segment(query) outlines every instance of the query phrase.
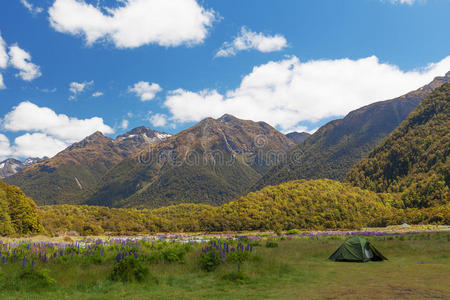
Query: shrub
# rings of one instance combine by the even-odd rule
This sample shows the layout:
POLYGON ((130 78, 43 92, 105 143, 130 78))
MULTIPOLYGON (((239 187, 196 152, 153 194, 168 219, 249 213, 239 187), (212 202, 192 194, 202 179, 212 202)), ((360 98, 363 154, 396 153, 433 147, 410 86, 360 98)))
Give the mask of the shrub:
POLYGON ((115 263, 114 268, 111 274, 111 280, 116 281, 128 282, 132 282, 136 281, 141 282, 147 278, 149 274, 149 270, 147 266, 146 266, 140 261, 133 256, 129 256, 115 263))
POLYGON ((296 229, 291 229, 286 232, 287 235, 291 235, 300 234, 300 230, 296 229))
POLYGON ((45 269, 25 268, 16 276, 7 278, 4 279, 2 283, 2 289, 9 290, 38 290, 48 288, 54 285, 56 281, 49 275, 49 270, 45 269))
POLYGON ((204 271, 210 272, 217 268, 218 264, 219 266, 221 262, 219 255, 216 254, 213 248, 205 253, 202 253, 201 257, 200 258, 200 265, 201 269, 206 270, 204 271))
POLYGON ((248 260, 252 257, 252 253, 248 251, 243 251, 238 249, 238 250, 229 253, 227 257, 227 260, 234 263, 238 263, 240 264, 248 260))
POLYGON ((276 248, 278 247, 278 243, 272 240, 268 240, 266 243, 266 247, 269 248, 276 248))
POLYGON ((245 272, 241 271, 234 271, 224 275, 222 278, 225 280, 231 281, 239 284, 243 284, 249 281, 249 277, 245 272))

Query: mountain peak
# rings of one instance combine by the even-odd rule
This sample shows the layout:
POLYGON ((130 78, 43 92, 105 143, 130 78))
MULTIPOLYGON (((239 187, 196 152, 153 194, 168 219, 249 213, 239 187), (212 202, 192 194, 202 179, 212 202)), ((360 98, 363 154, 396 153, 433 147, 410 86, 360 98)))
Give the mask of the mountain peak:
POLYGON ((151 133, 155 130, 152 130, 151 128, 144 126, 141 126, 134 128, 131 130, 119 136, 127 136, 140 134, 144 134, 148 136, 152 134, 151 133))
POLYGON ((119 140, 132 139, 142 139, 146 141, 148 143, 153 143, 162 140, 171 136, 171 135, 164 132, 157 131, 145 126, 141 126, 133 129, 121 135, 117 136, 116 140, 121 141, 119 140))
POLYGON ((216 120, 219 120, 217 121, 227 122, 231 122, 239 120, 239 119, 234 116, 230 114, 225 114, 216 120))
POLYGON ((66 149, 67 150, 72 150, 78 148, 83 148, 87 146, 87 145, 96 144, 100 144, 105 143, 111 140, 111 139, 103 135, 103 133, 99 131, 96 131, 96 132, 88 136, 79 142, 73 144, 66 149))

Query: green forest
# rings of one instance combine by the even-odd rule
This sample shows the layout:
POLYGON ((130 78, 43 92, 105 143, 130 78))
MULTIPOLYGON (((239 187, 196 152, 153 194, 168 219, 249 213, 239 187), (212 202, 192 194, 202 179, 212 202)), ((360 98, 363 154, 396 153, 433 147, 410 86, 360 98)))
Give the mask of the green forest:
POLYGON ((277 186, 270 186, 224 205, 218 207, 200 204, 183 204, 155 209, 121 209, 93 206, 84 206, 62 205, 41 207, 39 212, 43 225, 49 234, 56 235, 72 231, 82 235, 121 234, 129 234, 163 232, 201 232, 263 230, 281 231, 295 228, 320 230, 329 229, 350 229, 398 224, 405 222, 413 224, 435 224, 448 223, 450 219, 450 205, 440 206, 424 209, 402 209, 400 196, 384 193, 377 193, 332 180, 290 181, 277 186))
POLYGON ((437 89, 419 105, 415 111, 377 147, 371 152, 368 158, 363 160, 350 171, 347 177, 347 181, 362 188, 378 192, 400 193, 405 207, 413 207, 422 208, 438 206, 448 204, 450 197, 450 82, 437 89))

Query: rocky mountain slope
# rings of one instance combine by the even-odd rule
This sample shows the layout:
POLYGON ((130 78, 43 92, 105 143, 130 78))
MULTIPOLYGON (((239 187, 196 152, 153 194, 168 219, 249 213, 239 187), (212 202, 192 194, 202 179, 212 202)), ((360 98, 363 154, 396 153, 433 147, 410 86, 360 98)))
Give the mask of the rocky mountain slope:
POLYGON ((106 173, 123 159, 134 155, 150 144, 159 142, 170 135, 143 127, 133 129, 129 132, 114 139, 104 136, 101 132, 97 132, 79 142, 75 143, 53 157, 35 164, 12 176, 4 179, 7 183, 18 186, 39 205, 63 203, 70 203, 75 204, 83 202, 95 190, 92 190, 106 173))
POLYGON ((157 207, 180 203, 195 203, 222 204, 243 194, 269 169, 281 160, 294 143, 281 133, 266 123, 241 120, 230 115, 225 115, 218 119, 207 118, 196 125, 150 147, 133 158, 126 159, 116 166, 101 180, 97 192, 89 199, 88 204, 116 207, 157 207))
POLYGON ((0 179, 8 177, 13 175, 25 168, 25 167, 30 166, 47 158, 28 158, 22 162, 22 161, 12 158, 10 158, 0 162, 0 179))

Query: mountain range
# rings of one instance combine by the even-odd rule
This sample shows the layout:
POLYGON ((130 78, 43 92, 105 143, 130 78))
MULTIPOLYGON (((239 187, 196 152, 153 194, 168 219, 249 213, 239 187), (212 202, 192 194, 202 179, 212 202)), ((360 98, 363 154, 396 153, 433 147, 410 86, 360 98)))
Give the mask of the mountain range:
MULTIPOLYGON (((138 127, 113 139, 97 132, 52 157, 27 166, 17 173, 4 179, 6 183, 18 186, 39 205, 66 204, 83 204, 116 207, 154 208, 183 203, 196 203, 220 205, 239 198, 252 190, 259 190, 266 186, 299 179, 309 180, 326 178, 344 181, 347 173, 361 160, 361 164, 350 172, 347 179, 352 184, 378 192, 388 192, 403 193, 419 183, 388 178, 374 177, 368 166, 374 166, 372 158, 378 162, 383 160, 371 152, 376 146, 383 145, 383 140, 416 109, 423 100, 450 80, 450 72, 445 76, 436 78, 428 85, 395 99, 374 103, 351 112, 342 119, 329 122, 311 135, 307 133, 290 133, 285 135, 266 123, 239 119, 227 114, 217 119, 207 118, 174 136, 145 127, 138 127), (400 182, 410 188, 398 188, 400 182)), ((431 190, 433 185, 448 182, 448 165, 435 169, 436 181, 430 180, 427 189, 431 190)), ((434 134, 431 142, 418 130, 417 136, 424 140, 444 157, 449 155, 435 141, 440 140, 434 134)), ((422 207, 430 204, 407 204, 413 197, 411 193, 404 200, 407 206, 422 207)), ((376 174, 384 174, 385 166, 378 166, 376 174)), ((409 160, 411 164, 426 168, 416 161, 409 160)), ((385 147, 379 153, 388 153, 389 149, 385 147)), ((428 159, 427 166, 434 166, 433 161, 428 159)), ((448 101, 445 95, 441 96, 443 102, 448 101)), ((435 104, 428 104, 426 111, 435 104)), ((424 149, 414 150, 422 153, 424 149)), ((440 190, 446 196, 446 190, 440 190)))
POLYGON ((304 179, 316 179, 325 178, 339 180, 344 180, 347 173, 354 165, 362 159, 389 134, 418 106, 420 102, 434 90, 450 80, 450 71, 445 76, 436 78, 430 83, 415 91, 394 99, 374 103, 351 112, 342 119, 332 121, 321 127, 311 136, 291 150, 286 161, 281 163, 266 173, 252 189, 257 190, 269 185, 274 185, 291 180, 304 179))
POLYGON ((104 205, 116 207, 158 207, 172 204, 187 203, 202 203, 218 205, 234 199, 246 193, 248 189, 288 151, 294 144, 291 140, 271 126, 266 123, 242 120, 230 115, 225 115, 217 119, 207 118, 194 126, 158 143, 150 145, 146 150, 133 157, 125 159, 111 170, 102 178, 97 190, 86 203, 93 205, 104 205))
POLYGON ((32 197, 37 204, 42 205, 66 203, 79 204, 91 193, 98 182, 108 171, 125 158, 134 155, 147 145, 158 142, 171 136, 162 132, 155 131, 145 127, 139 127, 114 139, 105 136, 100 132, 96 132, 79 142, 75 143, 53 157, 34 164, 14 175, 3 180, 7 183, 18 186, 28 195, 32 197))
POLYGON ((0 162, 0 178, 3 178, 11 176, 15 174, 20 171, 26 167, 30 166, 46 158, 27 158, 26 160, 22 161, 13 158, 9 158, 5 160, 0 162))

